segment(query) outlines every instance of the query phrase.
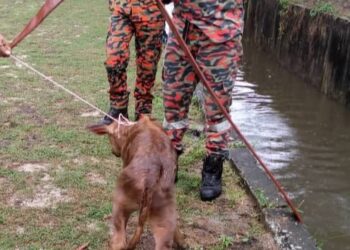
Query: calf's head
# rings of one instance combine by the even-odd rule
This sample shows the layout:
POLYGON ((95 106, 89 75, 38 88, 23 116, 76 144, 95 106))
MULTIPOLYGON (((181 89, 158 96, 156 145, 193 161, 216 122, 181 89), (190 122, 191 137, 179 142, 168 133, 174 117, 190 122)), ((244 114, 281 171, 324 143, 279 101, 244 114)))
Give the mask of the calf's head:
POLYGON ((128 131, 136 124, 132 123, 128 124, 123 123, 123 124, 115 122, 111 123, 113 124, 107 125, 101 124, 97 125, 93 125, 86 128, 97 135, 108 135, 110 143, 112 148, 112 152, 115 156, 120 157, 121 155, 121 151, 124 144, 126 143, 128 131))

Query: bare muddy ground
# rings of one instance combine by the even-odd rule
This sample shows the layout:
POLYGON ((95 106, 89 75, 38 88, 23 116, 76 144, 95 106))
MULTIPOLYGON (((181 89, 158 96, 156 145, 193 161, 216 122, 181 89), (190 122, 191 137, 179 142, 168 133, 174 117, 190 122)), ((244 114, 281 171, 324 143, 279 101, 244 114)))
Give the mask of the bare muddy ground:
MULTIPOLYGON (((218 199, 214 202, 205 203, 200 201, 198 196, 195 194, 197 190, 191 190, 193 198, 183 203, 178 201, 180 213, 178 221, 181 230, 185 237, 186 245, 188 249, 259 249, 273 250, 277 248, 273 239, 269 233, 265 231, 264 227, 259 220, 259 214, 256 210, 255 204, 250 197, 240 190, 237 177, 232 178, 231 170, 226 165, 225 178, 225 193, 218 199)), ((154 249, 154 241, 149 228, 142 238, 141 243, 137 249, 142 250, 147 250, 154 249)), ((128 229, 129 237, 133 234, 137 220, 135 215, 131 221, 128 229)), ((178 200, 183 201, 181 197, 183 192, 181 190, 178 194, 178 200)), ((196 164, 195 170, 199 171, 200 165, 196 164)))

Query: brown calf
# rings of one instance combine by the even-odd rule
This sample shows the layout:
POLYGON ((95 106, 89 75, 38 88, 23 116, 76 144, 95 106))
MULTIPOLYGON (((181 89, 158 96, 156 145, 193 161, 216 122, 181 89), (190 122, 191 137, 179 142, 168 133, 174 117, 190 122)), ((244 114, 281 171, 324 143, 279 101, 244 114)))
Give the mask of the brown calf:
POLYGON ((176 168, 176 154, 167 136, 159 124, 144 116, 136 123, 128 123, 124 121, 114 122, 110 125, 97 125, 89 127, 89 130, 99 135, 108 134, 113 152, 117 157, 121 157, 123 161, 123 169, 118 179, 115 195, 114 196, 112 218, 114 227, 114 231, 110 243, 110 250, 134 249, 139 241, 146 221, 148 218, 155 240, 156 246, 156 250, 162 250, 171 249, 174 240, 178 246, 182 246, 182 237, 176 225, 177 213, 175 199, 175 187, 174 183, 176 168), (126 227, 130 214, 139 209, 138 226, 131 240, 127 244, 126 235, 126 227))

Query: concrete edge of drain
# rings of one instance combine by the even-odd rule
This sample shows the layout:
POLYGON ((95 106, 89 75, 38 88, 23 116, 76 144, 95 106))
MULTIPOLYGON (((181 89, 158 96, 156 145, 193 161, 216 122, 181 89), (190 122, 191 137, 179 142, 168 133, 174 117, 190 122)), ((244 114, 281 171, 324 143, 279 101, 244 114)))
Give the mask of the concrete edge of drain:
POLYGON ((276 242, 280 249, 293 250, 302 249, 313 250, 317 250, 316 242, 303 224, 298 223, 295 219, 287 204, 281 196, 274 184, 265 172, 260 165, 246 148, 239 148, 230 150, 229 158, 230 166, 240 177, 245 187, 249 191, 261 210, 263 219, 267 227, 272 233, 276 242), (261 200, 263 197, 265 204, 261 204, 261 200))

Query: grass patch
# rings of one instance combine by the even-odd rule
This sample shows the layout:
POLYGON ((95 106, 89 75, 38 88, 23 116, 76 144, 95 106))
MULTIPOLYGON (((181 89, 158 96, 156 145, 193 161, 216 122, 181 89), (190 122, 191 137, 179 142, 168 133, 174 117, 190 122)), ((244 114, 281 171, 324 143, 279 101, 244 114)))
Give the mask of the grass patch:
MULTIPOLYGON (((83 243, 90 242, 89 249, 106 249, 109 229, 105 219, 112 211, 112 193, 115 187, 116 176, 121 169, 121 160, 113 157, 107 137, 93 135, 84 128, 94 123, 102 117, 82 117, 81 113, 92 112, 91 108, 80 102, 23 68, 18 67, 9 59, 0 59, 0 106, 1 110, 0 123, 0 178, 6 185, 0 187, 0 249, 74 249, 83 243), (40 185, 57 187, 64 190, 70 199, 53 207, 37 208, 20 208, 8 204, 14 193, 24 198, 33 198, 40 185), (33 173, 23 173, 11 168, 15 164, 33 163, 47 163, 51 168, 33 173), (92 183, 88 177, 94 174, 106 181, 101 184, 92 183)), ((37 69, 102 109, 107 111, 108 103, 108 84, 103 63, 105 59, 105 40, 109 15, 106 4, 90 1, 76 0, 65 2, 47 18, 43 24, 28 37, 14 50, 15 54, 37 69)), ((232 211, 222 214, 222 209, 229 209, 240 204, 244 192, 237 186, 232 173, 225 176, 225 197, 220 204, 199 202, 200 171, 204 154, 204 137, 195 137, 186 133, 184 140, 185 152, 180 159, 179 180, 177 186, 177 201, 185 228, 191 227, 198 218, 214 218, 223 224, 228 223, 232 211)), ((12 39, 41 5, 43 1, 23 1, 17 9, 17 1, 3 0, 0 6, 0 15, 4 21, 0 23, 1 32, 7 39, 12 39)), ((160 121, 164 119, 160 69, 153 92, 154 97, 153 116, 160 121)), ((131 58, 128 71, 128 80, 131 91, 135 76, 135 55, 134 44, 130 45, 131 58)), ((202 116, 199 101, 194 98, 189 117, 193 120, 201 120, 202 116)), ((214 236, 225 246, 231 241, 223 231, 214 236)), ((131 120, 133 118, 134 102, 131 94, 129 108, 131 120)), ((206 243, 199 242, 195 244, 212 247, 212 242, 206 243)), ((249 221, 256 219, 248 217, 249 221)))
POLYGON ((183 142, 183 143, 186 147, 185 152, 180 158, 179 164, 185 168, 192 166, 199 161, 201 161, 203 157, 205 154, 204 141, 204 137, 202 136, 198 138, 194 138, 193 136, 188 135, 184 137, 183 142))
POLYGON ((18 171, 13 170, 4 168, 0 168, 0 177, 3 177, 9 179, 10 181, 18 183, 18 182, 22 182, 24 178, 24 176, 23 174, 18 172, 18 171))
POLYGON ((317 0, 315 4, 310 11, 310 16, 314 17, 320 14, 328 14, 332 15, 336 14, 336 12, 334 6, 330 3, 323 0, 317 0))
MULTIPOLYGON (((24 174, 14 170, 10 169, 4 168, 0 166, 0 178, 4 178, 8 180, 11 184, 15 185, 15 188, 18 190, 22 190, 26 188, 26 177, 24 174)), ((9 186, 4 187, 6 186, 1 187, 0 185, 0 191, 3 191, 3 193, 7 192, 11 189, 10 188, 9 186)))
POLYGON ((60 188, 69 189, 78 188, 76 189, 84 190, 88 185, 88 184, 85 179, 85 176, 86 170, 80 169, 68 169, 70 170, 61 171, 57 174, 55 178, 55 182, 60 188))
POLYGON ((264 208, 270 208, 274 207, 274 205, 268 198, 265 194, 263 190, 259 189, 255 190, 254 191, 254 192, 260 206, 264 208))
POLYGON ((58 127, 59 126, 53 125, 49 125, 44 127, 43 132, 47 139, 52 141, 56 143, 57 144, 62 143, 69 144, 79 140, 80 136, 80 132, 79 134, 78 131, 74 130, 70 130, 58 127))
POLYGON ((184 171, 179 171, 178 176, 177 188, 182 190, 182 191, 188 195, 198 191, 198 190, 200 186, 200 182, 201 180, 199 176, 188 173, 184 171))
POLYGON ((287 9, 290 4, 290 0, 279 0, 279 4, 281 9, 282 9, 282 11, 286 9, 287 9))
POLYGON ((232 148, 242 148, 246 147, 243 141, 239 140, 233 140, 233 141, 229 143, 229 147, 232 148))
POLYGON ((219 239, 219 243, 212 249, 215 250, 223 250, 230 249, 230 248, 234 243, 234 238, 230 236, 225 235, 221 235, 219 239))
POLYGON ((250 244, 255 241, 261 236, 264 231, 264 229, 260 222, 255 221, 251 223, 249 229, 241 239, 241 242, 245 244, 250 244))
POLYGON ((112 213, 112 206, 111 202, 109 202, 107 203, 102 204, 99 206, 95 206, 97 205, 91 206, 90 206, 87 213, 87 217, 90 219, 103 220, 104 218, 112 213))
POLYGON ((235 207, 242 199, 242 198, 246 196, 246 192, 241 189, 227 189, 226 188, 225 193, 229 202, 232 207, 235 207))

